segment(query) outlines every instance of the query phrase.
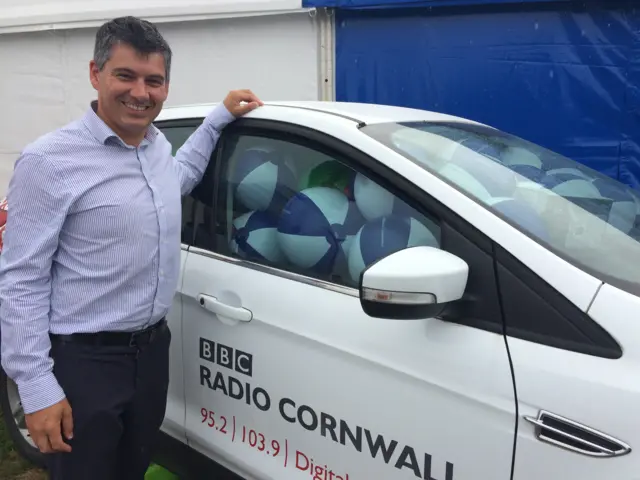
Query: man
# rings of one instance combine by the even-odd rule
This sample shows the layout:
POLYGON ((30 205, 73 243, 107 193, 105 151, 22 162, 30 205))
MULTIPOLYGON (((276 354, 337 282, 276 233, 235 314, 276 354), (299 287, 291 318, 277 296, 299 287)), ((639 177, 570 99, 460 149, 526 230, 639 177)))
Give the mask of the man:
POLYGON ((170 143, 152 124, 167 97, 170 77, 171 49, 153 24, 131 17, 110 20, 97 31, 94 58, 90 63, 90 80, 99 97, 80 119, 35 141, 25 149, 16 163, 8 194, 9 210, 0 267, 0 329, 2 337, 1 365, 18 386, 30 435, 42 452, 49 454, 52 480, 143 479, 166 408, 170 335, 165 319, 177 286, 180 253, 181 199, 200 181, 223 126, 263 103, 248 90, 231 91, 172 158, 170 143))

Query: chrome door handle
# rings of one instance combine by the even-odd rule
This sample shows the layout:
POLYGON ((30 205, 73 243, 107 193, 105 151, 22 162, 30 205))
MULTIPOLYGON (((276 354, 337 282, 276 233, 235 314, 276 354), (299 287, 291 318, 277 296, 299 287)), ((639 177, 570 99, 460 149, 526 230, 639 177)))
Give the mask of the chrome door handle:
POLYGON ((566 418, 546 411, 540 411, 537 417, 524 416, 524 419, 534 425, 536 437, 541 441, 584 455, 601 458, 622 456, 631 452, 631 447, 625 443, 599 431, 566 418))
POLYGON ((222 302, 215 297, 203 294, 199 294, 197 298, 200 305, 205 309, 222 317, 223 317, 242 322, 250 322, 252 319, 252 312, 246 308, 230 306, 222 302))

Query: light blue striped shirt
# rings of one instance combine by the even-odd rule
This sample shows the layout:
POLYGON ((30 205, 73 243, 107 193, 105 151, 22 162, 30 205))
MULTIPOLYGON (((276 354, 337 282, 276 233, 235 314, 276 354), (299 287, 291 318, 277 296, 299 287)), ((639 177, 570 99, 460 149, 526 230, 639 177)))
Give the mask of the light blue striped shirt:
POLYGON ((66 397, 52 372, 49 332, 61 334, 84 332, 137 330, 159 321, 169 310, 178 284, 181 235, 181 196, 190 192, 201 179, 222 129, 235 118, 222 104, 218 105, 173 157, 171 144, 156 127, 151 126, 139 148, 128 146, 94 113, 94 102, 84 117, 40 138, 25 149, 17 161, 7 194, 9 207, 3 250, 0 256, 0 322, 2 367, 16 381, 25 412, 30 413, 52 405, 66 397))

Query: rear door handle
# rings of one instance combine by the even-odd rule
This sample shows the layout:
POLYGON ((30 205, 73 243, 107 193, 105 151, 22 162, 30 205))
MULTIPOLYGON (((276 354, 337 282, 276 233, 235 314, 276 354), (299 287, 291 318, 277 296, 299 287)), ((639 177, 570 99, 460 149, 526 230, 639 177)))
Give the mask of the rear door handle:
POLYGON ((199 294, 197 298, 200 305, 205 309, 222 317, 242 322, 248 322, 252 320, 252 312, 246 308, 230 306, 222 302, 215 297, 203 294, 199 294))

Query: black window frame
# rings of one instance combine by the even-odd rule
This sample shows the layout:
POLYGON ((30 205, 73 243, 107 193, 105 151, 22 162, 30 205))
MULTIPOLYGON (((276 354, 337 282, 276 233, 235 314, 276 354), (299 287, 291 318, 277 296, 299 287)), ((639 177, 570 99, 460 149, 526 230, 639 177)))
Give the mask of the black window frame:
MULTIPOLYGON (((193 133, 204 122, 204 117, 195 117, 191 118, 184 118, 158 121, 154 122, 154 126, 160 130, 163 135, 165 135, 165 130, 175 128, 193 127, 193 133)), ((183 240, 184 232, 185 220, 183 216, 182 220, 181 231, 181 246, 183 250, 187 250, 194 243, 195 235, 195 227, 191 235, 191 241, 187 243, 183 240)), ((193 200, 193 191, 187 195, 181 197, 181 209, 184 213, 185 204, 184 203, 185 197, 191 197, 193 200)), ((181 145, 178 149, 183 146, 181 145)))
MULTIPOLYGON (((213 169, 213 225, 219 208, 223 154, 233 137, 242 135, 259 136, 286 141, 296 138, 295 142, 338 158, 356 171, 361 172, 427 218, 437 219, 441 230, 442 249, 459 256, 470 264, 470 272, 468 286, 463 299, 445 310, 441 318, 446 321, 565 350, 611 359, 622 357, 622 349, 616 340, 584 312, 560 294, 544 280, 470 223, 427 192, 376 159, 337 138, 311 128, 282 121, 259 119, 239 118, 225 128, 213 153, 207 170, 213 169), (514 302, 504 298, 508 293, 522 296, 533 310, 513 314, 514 302), (543 313, 549 317, 543 326, 538 320, 543 313), (521 281, 510 282, 514 277, 521 281), (556 333, 552 330, 557 322, 556 333)), ((215 251, 211 252, 189 245, 189 251, 274 274, 287 271, 227 256, 214 245, 215 251)), ((343 293, 350 287, 310 278, 312 284, 343 293)), ((161 128, 184 125, 185 120, 162 123, 161 128)), ((295 280, 291 275, 280 275, 295 280)))

